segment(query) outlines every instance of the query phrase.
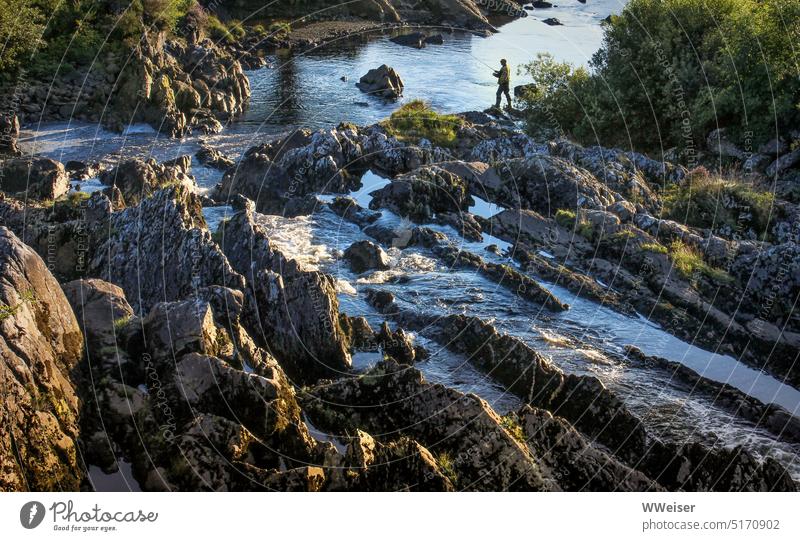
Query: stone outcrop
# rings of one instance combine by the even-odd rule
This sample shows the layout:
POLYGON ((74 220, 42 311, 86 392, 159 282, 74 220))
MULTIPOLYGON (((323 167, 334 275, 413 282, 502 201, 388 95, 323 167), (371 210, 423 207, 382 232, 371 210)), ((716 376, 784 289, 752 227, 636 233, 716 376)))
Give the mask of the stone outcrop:
POLYGON ((498 170, 502 180, 501 186, 490 194, 494 202, 516 208, 534 210, 548 216, 553 216, 558 209, 571 209, 583 208, 602 209, 614 202, 613 196, 605 186, 586 170, 575 166, 563 159, 543 154, 535 154, 524 158, 508 160, 502 163, 498 170))
POLYGON ((390 184, 372 193, 373 198, 370 204, 370 209, 387 208, 402 216, 406 216, 416 221, 426 221, 431 219, 434 214, 466 211, 474 202, 468 192, 466 182, 460 177, 448 171, 435 166, 422 168, 393 179, 390 184))
POLYGON ((42 157, 34 158, 12 158, 0 164, 0 189, 7 193, 29 199, 54 200, 66 194, 70 190, 69 178, 64 167, 61 163, 51 159, 42 157))
POLYGON ((134 49, 132 58, 118 75, 115 92, 111 98, 112 107, 104 112, 103 123, 119 130, 133 122, 146 122, 161 132, 174 136, 183 136, 195 129, 205 133, 216 133, 222 129, 222 122, 228 122, 245 111, 250 95, 250 85, 238 61, 209 40, 184 44, 177 41, 166 41, 163 33, 144 34, 134 49))
POLYGON ((3 405, 0 415, 3 428, 0 438, 0 489, 7 491, 34 491, 79 490, 85 474, 77 449, 79 403, 71 378, 83 354, 83 338, 74 314, 61 289, 39 256, 5 227, 0 226, 0 318, 0 371, 3 405))
POLYGON ((557 484, 545 478, 541 468, 525 445, 503 427, 501 418, 481 399, 473 395, 466 395, 442 386, 425 382, 418 370, 387 360, 365 375, 312 388, 301 403, 315 424, 340 432, 346 427, 357 428, 375 433, 404 435, 415 439, 430 449, 436 456, 440 466, 451 473, 450 479, 458 490, 557 490, 557 484))
POLYGON ((222 226, 220 233, 223 249, 234 269, 246 277, 249 303, 250 327, 254 336, 263 341, 292 379, 302 382, 314 381, 320 377, 339 377, 349 371, 351 361, 347 346, 348 340, 340 325, 334 278, 319 271, 303 269, 297 261, 288 258, 273 246, 262 228, 255 220, 251 211, 245 210, 238 213, 222 226))
POLYGON ((113 169, 104 172, 99 176, 100 183, 118 188, 126 205, 134 206, 144 199, 148 198, 160 189, 181 184, 191 189, 195 187, 194 178, 190 176, 191 156, 184 156, 174 160, 159 164, 152 158, 146 161, 136 158, 122 162, 113 169))
POLYGON ((224 285, 237 289, 244 288, 244 278, 234 271, 206 228, 198 196, 183 184, 159 191, 135 207, 131 207, 110 216, 108 229, 99 241, 89 266, 89 275, 101 278, 123 288, 137 315, 147 313, 157 302, 178 300, 190 296, 200 288, 213 285, 224 285))

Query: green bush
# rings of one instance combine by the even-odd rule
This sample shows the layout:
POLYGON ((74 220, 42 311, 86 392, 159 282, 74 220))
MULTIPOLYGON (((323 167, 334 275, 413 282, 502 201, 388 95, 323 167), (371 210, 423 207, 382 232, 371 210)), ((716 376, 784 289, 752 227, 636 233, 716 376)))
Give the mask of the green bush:
POLYGON ((7 75, 26 63, 31 54, 37 49, 37 43, 43 32, 45 18, 42 12, 38 9, 28 0, 0 0, 0 73, 7 75))
POLYGON ((462 126, 463 120, 458 116, 440 114, 431 109, 428 104, 420 100, 414 100, 404 105, 392 114, 388 120, 382 123, 387 132, 401 140, 408 140, 417 141, 422 138, 429 140, 436 146, 449 147, 455 144, 457 129, 462 126))
POLYGON ((702 173, 689 175, 685 183, 665 189, 663 196, 664 213, 666 217, 693 227, 714 229, 716 232, 725 226, 734 232, 751 228, 759 235, 768 235, 776 210, 774 206, 774 195, 770 192, 756 189, 750 184, 740 180, 727 179, 702 173))
POLYGON ((800 2, 790 0, 631 0, 621 14, 605 25, 604 44, 591 61, 592 74, 542 55, 524 68, 542 89, 532 92, 522 100, 527 106, 529 130, 534 133, 547 129, 560 130, 586 144, 617 145, 655 153, 674 146, 681 150, 689 163, 709 132, 719 126, 727 128, 729 137, 748 151, 781 133, 800 123, 800 80, 798 76, 800 31, 800 2))

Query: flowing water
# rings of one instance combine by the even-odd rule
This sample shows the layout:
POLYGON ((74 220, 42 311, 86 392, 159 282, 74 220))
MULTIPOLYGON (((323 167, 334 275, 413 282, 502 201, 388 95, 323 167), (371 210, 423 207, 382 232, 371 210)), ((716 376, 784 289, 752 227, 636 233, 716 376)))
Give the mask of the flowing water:
MULTIPOLYGON (((800 416, 800 392, 729 357, 703 350, 669 335, 644 318, 622 315, 546 282, 541 282, 571 308, 563 313, 554 314, 471 271, 451 270, 423 249, 390 250, 392 270, 355 276, 338 256, 354 241, 367 238, 359 228, 325 209, 309 217, 290 219, 273 216, 260 217, 275 242, 307 266, 327 271, 337 278, 341 312, 365 316, 375 328, 384 320, 364 299, 364 288, 375 287, 393 291, 402 307, 424 312, 463 313, 480 317, 529 344, 567 372, 596 375, 659 435, 678 441, 700 441, 717 446, 744 445, 759 456, 775 456, 800 480, 800 447, 777 441, 774 436, 712 405, 708 397, 671 378, 668 372, 628 365, 622 357, 623 346, 631 343, 649 354, 680 362, 709 378, 729 384, 767 403, 775 403, 800 416)), ((404 101, 389 103, 361 94, 353 84, 367 70, 387 62, 401 74, 406 85, 404 100, 423 98, 443 112, 483 109, 494 101, 495 86, 490 67, 504 56, 514 67, 528 61, 540 52, 549 52, 558 59, 586 65, 602 41, 601 19, 623 7, 625 1, 599 0, 581 4, 574 0, 563 0, 562 7, 538 11, 502 26, 500 33, 486 39, 459 33, 445 34, 445 44, 418 50, 392 44, 387 37, 368 37, 360 45, 333 44, 318 51, 269 57, 270 67, 248 73, 253 92, 248 114, 220 135, 176 140, 161 136, 147 126, 134 125, 125 134, 114 134, 90 124, 56 123, 25 127, 23 149, 59 159, 112 164, 124 157, 151 157, 161 161, 196 152, 203 141, 236 158, 249 147, 300 126, 319 128, 347 121, 365 125, 386 117, 404 101), (565 26, 549 27, 540 20, 556 16, 565 26)), ((470 365, 465 358, 430 340, 422 330, 415 338, 433 354, 419 366, 427 378, 482 397, 502 413, 519 407, 520 401, 470 365)), ((509 244, 486 235, 482 243, 468 242, 448 227, 430 226, 445 233, 459 246, 495 262, 513 263, 484 249, 491 243, 504 250, 509 244)), ((368 172, 359 191, 352 194, 364 208, 369 205, 369 193, 388 181, 368 172)), ((220 180, 221 173, 195 162, 192 172, 205 190, 220 180)), ((204 209, 212 230, 232 210, 226 207, 204 209)), ((358 353, 354 357, 355 368, 362 369, 380 360, 379 353, 358 353)), ((503 209, 477 198, 473 213, 488 217, 503 209)), ((403 227, 402 219, 384 210, 381 220, 389 225, 403 227)), ((97 189, 96 180, 82 183, 81 190, 97 189)), ((525 82, 523 77, 516 77, 512 84, 525 82)))

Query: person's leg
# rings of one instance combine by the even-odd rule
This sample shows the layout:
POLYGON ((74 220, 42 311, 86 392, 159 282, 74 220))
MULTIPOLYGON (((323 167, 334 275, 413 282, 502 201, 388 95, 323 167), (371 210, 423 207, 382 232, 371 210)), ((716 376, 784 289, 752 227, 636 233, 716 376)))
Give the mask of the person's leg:
POLYGON ((503 90, 503 85, 499 85, 496 94, 496 102, 495 107, 499 109, 501 105, 502 94, 503 90))
POLYGON ((512 108, 512 101, 511 101, 509 85, 504 85, 503 91, 507 100, 509 110, 510 109, 512 108))

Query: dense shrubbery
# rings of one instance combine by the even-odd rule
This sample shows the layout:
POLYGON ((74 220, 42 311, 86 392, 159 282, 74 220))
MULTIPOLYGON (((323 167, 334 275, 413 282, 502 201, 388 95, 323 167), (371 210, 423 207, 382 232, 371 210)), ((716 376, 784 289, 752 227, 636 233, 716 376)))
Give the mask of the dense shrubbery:
POLYGON ((196 0, 0 0, 0 63, 0 70, 5 77, 11 76, 23 65, 31 76, 52 76, 57 71, 69 71, 75 66, 91 62, 102 48, 111 49, 134 43, 140 38, 144 29, 173 31, 178 23, 196 4, 196 0))
POLYGON ((528 124, 530 132, 563 132, 586 144, 616 145, 652 152, 676 146, 690 157, 712 129, 726 126, 730 138, 749 151, 800 123, 800 55, 796 46, 800 39, 800 2, 791 0, 631 0, 621 15, 612 17, 605 30, 604 45, 591 62, 592 74, 542 55, 522 69, 531 75, 538 88, 523 98, 527 106, 528 124))
POLYGON ((765 235, 769 230, 776 211, 774 207, 774 196, 771 192, 760 190, 741 180, 727 179, 705 174, 695 174, 690 176, 686 183, 668 188, 663 194, 664 212, 665 217, 696 227, 718 230, 725 227, 733 232, 752 229, 759 235, 765 235))

